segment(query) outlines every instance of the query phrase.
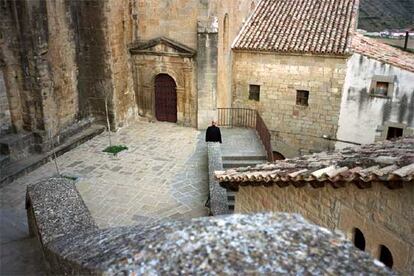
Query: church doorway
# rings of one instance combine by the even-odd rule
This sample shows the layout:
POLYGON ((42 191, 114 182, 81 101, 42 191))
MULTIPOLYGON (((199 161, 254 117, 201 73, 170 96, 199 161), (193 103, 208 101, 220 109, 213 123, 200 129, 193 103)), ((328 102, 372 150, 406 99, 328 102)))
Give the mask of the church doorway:
POLYGON ((157 121, 163 121, 177 123, 177 99, 176 84, 173 78, 166 74, 160 74, 155 77, 155 113, 157 121))

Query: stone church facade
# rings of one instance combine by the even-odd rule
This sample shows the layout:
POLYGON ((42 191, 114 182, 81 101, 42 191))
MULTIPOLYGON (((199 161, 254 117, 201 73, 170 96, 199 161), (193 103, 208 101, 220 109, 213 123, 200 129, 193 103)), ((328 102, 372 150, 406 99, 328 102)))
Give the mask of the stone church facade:
POLYGON ((229 1, 182 0, 178 1, 113 0, 97 1, 51 1, 35 0, 13 1, 1 0, 0 4, 1 18, 1 72, 0 76, 1 124, 1 137, 22 133, 33 137, 38 150, 46 150, 50 134, 62 142, 92 121, 105 123, 107 106, 112 130, 124 126, 141 115, 155 120, 165 120, 192 127, 205 128, 215 116, 217 105, 230 107, 231 71, 231 43, 238 33, 244 21, 254 8, 258 1, 233 0, 229 1), (170 85, 159 84, 161 98, 156 96, 156 80, 163 76, 172 80, 170 85), (171 87, 172 98, 162 99, 163 91, 171 87), (176 100, 175 109, 167 103, 176 100), (176 112, 175 117, 168 113, 176 112))

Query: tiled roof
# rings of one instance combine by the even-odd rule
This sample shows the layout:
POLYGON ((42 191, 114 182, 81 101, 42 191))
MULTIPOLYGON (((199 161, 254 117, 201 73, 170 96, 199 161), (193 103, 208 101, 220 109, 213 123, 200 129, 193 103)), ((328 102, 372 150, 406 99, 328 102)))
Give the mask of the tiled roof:
POLYGON ((353 36, 352 43, 352 50, 355 52, 363 55, 377 60, 409 71, 414 72, 414 54, 400 50, 394 47, 364 36, 361 34, 357 34, 353 36))
POLYGON ((397 141, 388 141, 346 149, 340 151, 329 153, 321 153, 259 165, 255 167, 240 168, 214 172, 216 177, 220 182, 220 185, 226 188, 237 189, 240 185, 244 186, 248 185, 255 186, 263 185, 268 186, 277 185, 281 187, 291 185, 299 187, 309 184, 315 187, 320 187, 329 184, 336 188, 345 186, 349 183, 353 183, 362 188, 367 188, 371 186, 373 182, 377 182, 382 183, 391 189, 402 187, 403 182, 414 184, 414 137, 401 139, 397 141))
POLYGON ((350 42, 350 34, 356 27, 356 17, 358 5, 358 0, 262 0, 253 13, 240 32, 234 43, 233 48, 239 50, 247 50, 276 52, 326 54, 342 55, 347 53, 350 42))

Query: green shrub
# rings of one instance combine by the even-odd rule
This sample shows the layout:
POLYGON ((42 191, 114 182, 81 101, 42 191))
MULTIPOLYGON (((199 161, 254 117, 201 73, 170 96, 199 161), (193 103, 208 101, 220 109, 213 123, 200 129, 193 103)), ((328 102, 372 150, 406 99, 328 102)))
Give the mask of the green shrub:
POLYGON ((126 150, 129 148, 123 145, 113 145, 115 146, 111 146, 104 149, 103 152, 105 152, 110 153, 115 155, 120 152, 124 150, 126 150))
POLYGON ((75 181, 79 178, 78 177, 66 175, 62 175, 63 178, 75 181))

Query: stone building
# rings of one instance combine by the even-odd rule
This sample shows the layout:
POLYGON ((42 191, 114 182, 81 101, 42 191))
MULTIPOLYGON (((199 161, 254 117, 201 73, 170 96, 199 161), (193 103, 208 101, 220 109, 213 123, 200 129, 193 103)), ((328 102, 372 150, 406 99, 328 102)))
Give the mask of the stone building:
POLYGON ((350 144, 335 142, 339 140, 356 143, 371 143, 378 140, 409 135, 413 132, 414 73, 413 69, 414 55, 369 39, 356 33, 356 23, 359 1, 262 1, 246 23, 233 44, 232 107, 247 107, 257 109, 271 132, 273 149, 286 157, 290 157, 305 153, 331 149, 350 144), (385 94, 381 92, 382 87, 387 90, 385 94))
POLYGON ((260 165, 250 168, 231 169, 224 172, 217 171, 216 176, 222 187, 236 191, 235 202, 235 213, 244 213, 270 211, 299 213, 314 223, 335 230, 341 230, 360 249, 366 251, 390 267, 404 275, 414 275, 414 185, 414 138, 405 138, 397 141, 385 141, 359 147, 348 148, 341 151, 330 153, 321 153, 260 165))
POLYGON ((92 121, 105 122, 105 99, 107 99, 108 113, 114 128, 136 115, 135 98, 132 83, 132 75, 127 48, 127 44, 134 40, 133 21, 134 1, 54 1, 32 0, 15 1, 1 0, 0 5, 0 55, 1 65, 0 83, 1 107, 1 132, 0 136, 1 156, 9 153, 12 161, 26 157, 36 153, 47 151, 50 146, 49 136, 62 143, 68 138, 88 127, 92 121), (20 154, 11 154, 16 150, 20 154), (7 94, 7 101, 2 101, 7 94))
POLYGON ((28 145, 20 156, 13 155, 11 159, 17 159, 35 152, 48 151, 49 135, 61 144, 69 137, 80 132, 92 122, 105 123, 107 112, 113 130, 123 126, 140 116, 145 116, 155 120, 175 122, 194 127, 205 128, 215 115, 217 105, 230 107, 231 101, 229 97, 231 84, 228 80, 231 73, 231 44, 241 28, 245 19, 255 7, 257 0, 207 1, 203 0, 157 1, 135 0, 54 1, 32 0, 14 1, 0 0, 1 36, 0 76, 1 134, 2 154, 13 152, 11 140, 28 145))
POLYGON ((311 3, 315 1, 262 1, 241 31, 233 46, 234 52, 233 79, 233 106, 254 108, 258 110, 272 134, 273 149, 285 156, 294 156, 310 150, 322 150, 333 146, 332 142, 320 138, 324 135, 335 136, 337 129, 341 98, 341 93, 346 73, 346 61, 349 54, 350 34, 356 27, 357 4, 354 0, 337 1, 330 0, 311 3))
POLYGON ((20 154, 11 157, 17 160, 34 152, 43 152, 49 149, 49 135, 60 143, 81 132, 93 122, 106 124, 107 114, 113 131, 141 117, 204 129, 217 114, 217 108, 252 108, 258 111, 271 133, 273 149, 286 157, 296 156, 303 153, 333 149, 342 146, 336 140, 364 143, 390 136, 408 135, 412 132, 413 72, 409 65, 414 56, 395 49, 383 47, 392 57, 387 58, 361 47, 367 40, 355 36, 358 0, 289 1, 283 0, 231 0, 227 1, 185 0, 174 1, 114 0, 73 1, 31 0, 14 1, 0 0, 1 35, 0 40, 0 121, 2 155, 13 152, 13 141, 19 140, 20 154), (387 85, 388 93, 384 98, 368 96, 378 83, 379 89, 387 85), (346 121, 349 112, 353 114, 357 105, 359 126, 346 121), (377 121, 368 122, 368 117, 376 117, 377 121), (354 73, 363 70, 364 74, 354 73))
MULTIPOLYGON (((410 136, 414 134, 414 55, 357 34, 353 37, 352 47, 354 54, 347 60, 347 73, 342 95, 340 114, 338 125, 337 139, 355 142, 363 144, 403 136, 410 136)), ((347 144, 338 142, 335 147, 342 148, 347 144)))

